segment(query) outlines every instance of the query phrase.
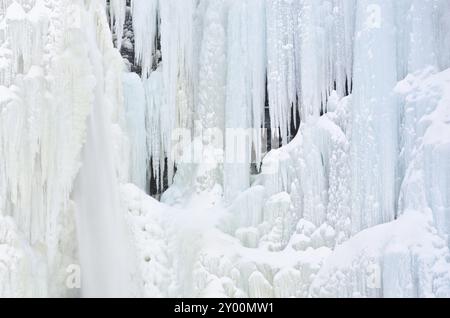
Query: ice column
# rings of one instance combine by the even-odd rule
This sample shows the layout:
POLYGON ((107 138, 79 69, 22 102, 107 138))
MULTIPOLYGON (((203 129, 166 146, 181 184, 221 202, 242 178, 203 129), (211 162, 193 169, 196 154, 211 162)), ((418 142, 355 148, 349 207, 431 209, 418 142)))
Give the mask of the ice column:
POLYGON ((370 1, 362 0, 357 3, 357 13, 355 47, 354 80, 354 99, 352 119, 352 145, 351 149, 352 171, 352 214, 354 232, 382 223, 392 221, 395 216, 397 187, 396 165, 398 154, 398 138, 397 134, 398 124, 397 105, 393 93, 397 78, 396 67, 396 47, 394 9, 394 2, 387 0, 370 1))

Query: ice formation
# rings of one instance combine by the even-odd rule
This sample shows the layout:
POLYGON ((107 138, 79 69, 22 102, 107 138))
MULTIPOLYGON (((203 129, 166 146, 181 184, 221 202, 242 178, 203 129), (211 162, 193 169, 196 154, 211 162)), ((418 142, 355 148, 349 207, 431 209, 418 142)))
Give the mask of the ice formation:
POLYGON ((0 296, 108 296, 185 297, 450 297, 450 2, 446 0, 139 0, 0 0, 0 296), (68 267, 80 263, 82 272, 82 290, 67 287, 68 267), (134 55, 125 62, 118 53, 125 48, 134 55), (146 193, 157 194, 158 201, 146 193))
MULTIPOLYGON (((2 296, 79 296, 79 290, 66 288, 66 270, 72 264, 77 264, 78 254, 82 244, 77 244, 77 231, 84 236, 88 228, 80 229, 75 226, 75 215, 78 208, 72 197, 75 179, 83 163, 81 154, 87 135, 87 119, 91 116, 93 107, 101 107, 108 133, 111 145, 111 180, 127 179, 126 175, 120 173, 127 164, 120 156, 128 143, 120 125, 124 123, 121 85, 122 59, 113 46, 103 1, 14 1, 5 0, 0 3, 1 34, 0 63, 0 89, 1 93, 0 124, 1 155, 0 184, 0 203, 2 230, 2 244, 9 252, 0 254, 1 260, 2 296)), ((116 217, 112 216, 110 224, 123 218, 122 213, 116 217)), ((110 200, 105 197, 93 200, 110 200)))

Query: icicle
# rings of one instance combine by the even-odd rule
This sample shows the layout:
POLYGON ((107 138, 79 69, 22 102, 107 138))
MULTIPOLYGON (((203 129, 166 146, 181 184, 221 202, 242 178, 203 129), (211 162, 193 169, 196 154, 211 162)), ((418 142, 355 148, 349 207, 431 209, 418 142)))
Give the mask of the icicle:
POLYGON ((262 125, 264 118, 266 69, 265 16, 265 3, 258 0, 249 1, 233 1, 228 14, 228 45, 227 100, 225 111, 227 133, 226 138, 226 149, 225 182, 225 196, 229 199, 233 198, 240 192, 249 187, 249 168, 252 157, 252 147, 255 151, 258 167, 262 159, 262 125), (237 149, 235 134, 230 132, 239 133, 238 141, 243 148, 237 149))
POLYGON ((356 29, 357 35, 355 43, 354 88, 352 132, 352 152, 351 156, 353 177, 352 188, 352 216, 354 223, 354 231, 359 231, 363 229, 393 220, 395 216, 396 204, 395 199, 397 192, 396 159, 398 155, 398 110, 393 92, 397 79, 395 24, 393 9, 394 3, 388 0, 368 1, 362 0, 357 2, 358 11, 356 29))
POLYGON ((116 47, 120 50, 122 46, 123 33, 125 20, 126 16, 126 0, 110 0, 110 11, 111 29, 113 30, 116 37, 116 47))
MULTIPOLYGON (((146 114, 146 96, 143 84, 138 75, 134 73, 125 73, 123 81, 124 83, 124 98, 127 121, 127 130, 129 135, 131 148, 130 173, 131 182, 133 183, 145 191, 147 183, 146 177, 146 173, 149 161, 147 147, 146 114)), ((153 123, 151 127, 156 127, 153 123)))
POLYGON ((208 129, 218 129, 223 132, 226 124, 225 119, 227 76, 227 31, 225 26, 226 16, 225 5, 223 0, 211 0, 206 9, 200 57, 198 92, 196 111, 203 130, 208 129))
POLYGON ((408 72, 411 73, 428 66, 432 66, 437 67, 438 65, 436 50, 436 42, 437 35, 434 31, 433 6, 429 4, 432 1, 423 1, 413 0, 410 12, 411 25, 410 48, 409 58, 405 57, 408 62, 408 72))
MULTIPOLYGON (((300 28, 299 60, 299 67, 301 74, 301 78, 300 82, 301 88, 301 112, 303 121, 308 121, 310 117, 316 117, 320 116, 322 96, 322 91, 324 83, 324 73, 320 68, 327 68, 327 61, 324 60, 325 54, 324 50, 318 37, 318 21, 317 17, 319 12, 317 12, 320 5, 314 0, 305 0, 299 8, 299 15, 298 19, 300 28)), ((325 33, 323 29, 322 34, 325 33)))
POLYGON ((343 97, 351 93, 351 89, 353 72, 353 59, 355 23, 356 0, 334 0, 333 14, 334 24, 332 31, 332 43, 334 43, 334 51, 332 56, 333 70, 334 78, 331 79, 331 85, 334 86, 333 80, 336 82, 335 89, 339 97, 343 97))
POLYGON ((286 144, 289 140, 292 120, 296 120, 297 112, 300 111, 302 121, 315 120, 326 111, 327 99, 332 91, 336 90, 340 97, 347 95, 351 89, 353 54, 354 10, 353 2, 340 0, 328 1, 305 0, 301 1, 269 0, 267 4, 267 24, 268 90, 272 129, 275 134, 280 130, 281 136, 286 144))
POLYGON ((228 14, 228 51, 227 88, 225 114, 225 127, 226 125, 225 146, 224 187, 226 200, 230 202, 240 193, 248 188, 250 180, 251 136, 246 136, 251 126, 252 106, 252 71, 250 65, 249 47, 247 41, 249 37, 249 30, 247 12, 249 4, 245 1, 234 1, 232 4, 228 14))
POLYGON ((154 55, 156 47, 156 41, 158 21, 158 4, 159 0, 132 0, 132 6, 133 24, 135 57, 136 63, 142 66, 142 74, 143 78, 147 78, 152 70, 154 59, 154 55))
POLYGON ((162 182, 164 170, 164 161, 165 149, 163 144, 162 135, 161 119, 164 115, 165 103, 164 105, 163 98, 164 97, 162 71, 159 67, 157 70, 151 73, 149 78, 144 81, 144 86, 147 106, 146 111, 147 142, 148 152, 148 161, 152 160, 152 164, 153 174, 156 180, 157 189, 162 191, 162 182))
POLYGON ((290 134, 291 108, 296 105, 297 89, 297 76, 295 67, 295 46, 294 33, 295 17, 294 2, 285 0, 268 0, 266 10, 267 36, 267 76, 271 125, 272 135, 281 137, 286 145, 290 134))

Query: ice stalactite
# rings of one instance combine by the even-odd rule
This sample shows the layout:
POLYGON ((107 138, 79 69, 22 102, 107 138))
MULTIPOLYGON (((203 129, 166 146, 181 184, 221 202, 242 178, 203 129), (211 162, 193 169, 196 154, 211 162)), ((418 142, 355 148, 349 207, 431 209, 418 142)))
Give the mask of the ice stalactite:
POLYGON ((158 21, 158 0, 133 0, 131 6, 132 17, 133 21, 135 60, 138 64, 142 66, 142 72, 143 78, 148 77, 152 69, 154 62, 154 55, 156 48, 156 41, 158 21))
POLYGON ((450 35, 447 31, 450 27, 450 2, 441 0, 436 0, 435 3, 433 15, 433 19, 436 19, 437 23, 435 23, 434 28, 434 32, 437 38, 435 50, 438 58, 439 68, 442 70, 446 69, 450 67, 450 35))
MULTIPOLYGON (((253 21, 261 18, 261 9, 252 21, 250 17, 254 12, 250 3, 243 1, 234 1, 231 5, 228 15, 228 50, 228 68, 227 73, 225 119, 225 150, 224 187, 226 200, 231 201, 240 193, 248 188, 250 184, 250 171, 249 166, 252 158, 253 134, 252 127, 257 127, 256 131, 260 131, 259 127, 252 124, 253 115, 256 114, 256 124, 260 124, 263 118, 264 102, 261 81, 265 81, 264 56, 264 50, 256 52, 257 47, 262 48, 263 38, 256 28, 263 26, 257 21, 253 21), (254 39, 252 45, 248 44, 249 39, 254 39), (258 65, 251 63, 253 57, 258 65), (250 54, 257 53, 256 57, 250 54)), ((261 143, 256 143, 257 148, 261 143)))
POLYGON ((356 11, 356 0, 335 0, 333 3, 332 14, 334 21, 333 25, 331 27, 332 36, 330 41, 335 44, 332 46, 334 46, 331 58, 333 76, 331 85, 333 86, 340 98, 352 93, 353 69, 354 39, 355 33, 356 11))
POLYGON ((351 93, 353 70, 353 49, 355 25, 355 1, 344 1, 340 0, 328 1, 311 1, 307 0, 295 2, 297 11, 296 44, 295 50, 296 54, 297 82, 299 89, 298 95, 302 120, 307 122, 310 116, 313 120, 327 111, 327 102, 330 95, 334 90, 340 98, 351 93))
POLYGON ((351 149, 352 171, 352 198, 353 224, 355 232, 375 225, 392 221, 396 216, 397 178, 397 168, 396 159, 399 153, 398 144, 398 108, 393 91, 397 81, 396 65, 396 47, 394 5, 391 1, 378 1, 374 3, 359 1, 357 5, 357 19, 356 26, 358 33, 355 40, 354 91, 353 95, 352 122, 352 145, 351 149))
POLYGON ((436 35, 430 36, 430 34, 435 34, 434 27, 435 20, 433 16, 434 6, 430 5, 430 1, 412 1, 409 13, 409 23, 411 35, 409 41, 410 42, 408 47, 413 48, 409 50, 409 57, 404 57, 408 64, 408 74, 428 66, 437 66, 438 62, 437 61, 438 57, 435 48, 437 44, 436 42, 437 37, 436 35))
POLYGON ((251 0, 247 2, 248 31, 248 41, 243 45, 247 46, 247 50, 249 65, 247 69, 249 83, 247 88, 250 92, 251 104, 251 110, 252 120, 251 125, 254 129, 252 136, 253 148, 255 155, 255 162, 259 168, 262 161, 263 153, 265 150, 265 145, 262 143, 266 133, 259 128, 264 128, 265 116, 267 64, 266 19, 266 1, 251 0))
MULTIPOLYGON (((158 264, 166 264, 166 255, 174 264, 175 294, 242 296, 370 296, 426 297, 449 294, 448 211, 447 119, 446 70, 450 65, 448 28, 450 20, 447 0, 402 1, 310 0, 212 0, 178 2, 162 0, 151 12, 149 32, 153 41, 153 27, 157 24, 162 46, 162 63, 143 81, 146 88, 148 137, 154 172, 174 147, 169 142, 173 127, 191 130, 196 119, 201 129, 215 128, 256 129, 262 127, 266 82, 271 134, 283 140, 283 148, 258 153, 259 137, 244 135, 255 153, 257 165, 262 159, 262 174, 250 177, 250 168, 243 165, 211 165, 207 163, 178 165, 175 182, 161 198, 167 204, 183 206, 189 216, 203 218, 194 231, 167 220, 172 231, 181 233, 172 241, 177 247, 192 243, 197 247, 193 253, 168 247, 158 264), (222 214, 222 203, 229 208, 218 224, 220 233, 202 227, 207 216, 222 214), (182 266, 178 254, 180 250, 190 264, 182 266), (226 203, 222 202, 221 179, 222 172, 226 203)), ((193 146, 212 145, 211 140, 197 138, 193 146)), ((170 207, 155 207, 159 220, 170 207)), ((200 153, 210 159, 214 152, 208 147, 200 153)), ((143 217, 149 225, 157 222, 151 217, 143 217)), ((145 57, 151 57, 153 48, 147 47, 145 57)), ((158 292, 166 290, 165 285, 156 283, 159 287, 158 292)))
POLYGON ((109 7, 110 5, 110 14, 111 28, 114 32, 116 36, 116 47, 120 50, 122 43, 123 34, 126 15, 126 0, 110 0, 109 7))
MULTIPOLYGON (((193 116, 194 86, 193 80, 194 74, 192 68, 194 64, 193 38, 194 34, 194 29, 193 25, 196 2, 192 0, 186 1, 175 0, 163 1, 151 1, 135 0, 132 4, 133 26, 135 34, 135 59, 143 68, 143 78, 151 77, 151 72, 155 65, 157 37, 161 39, 161 52, 163 59, 161 70, 163 86, 161 103, 157 105, 160 110, 165 109, 164 113, 158 110, 157 114, 149 114, 149 124, 153 127, 159 127, 159 133, 153 138, 160 140, 159 156, 152 159, 153 166, 152 170, 157 172, 158 178, 162 179, 167 170, 169 185, 173 180, 175 160, 172 147, 172 135, 177 128, 192 128, 193 116)), ((155 150, 151 153, 156 154, 155 150)))
POLYGON ((164 177, 165 154, 162 150, 164 149, 162 145, 163 141, 162 139, 161 122, 162 113, 165 104, 163 98, 163 88, 162 71, 159 67, 156 71, 152 72, 149 78, 144 81, 144 85, 146 104, 146 129, 147 139, 146 143, 148 151, 148 161, 152 161, 151 167, 158 191, 159 190, 163 189, 164 177))
POLYGON ((448 218, 450 204, 448 192, 449 177, 448 173, 449 169, 447 160, 449 149, 449 126, 447 120, 449 115, 448 106, 448 85, 444 84, 449 75, 449 70, 438 73, 432 66, 409 75, 397 85, 396 90, 401 97, 404 104, 402 143, 403 149, 401 160, 405 169, 400 198, 400 212, 407 213, 411 211, 432 211, 435 225, 441 235, 448 235, 450 222, 448 218))
MULTIPOLYGON (((369 19, 362 19, 364 26, 355 41, 355 66, 353 108, 351 147, 365 149, 359 145, 360 139, 353 134, 364 134, 367 143, 370 139, 373 147, 381 147, 382 155, 374 159, 362 172, 377 167, 379 176, 365 176, 374 186, 383 179, 381 172, 391 172, 383 177, 390 182, 383 189, 395 194, 392 201, 383 193, 380 203, 391 202, 391 211, 397 211, 397 221, 381 220, 377 222, 385 224, 365 230, 343 243, 326 262, 312 286, 311 291, 312 296, 350 297, 358 296, 381 297, 423 297, 448 295, 449 267, 446 258, 449 252, 446 240, 448 225, 448 199, 446 194, 448 187, 448 166, 441 160, 448 155, 448 126, 443 119, 447 117, 445 79, 449 70, 439 73, 440 62, 446 53, 436 46, 435 39, 441 37, 440 44, 448 41, 442 35, 443 21, 436 16, 448 15, 448 11, 436 12, 436 8, 449 5, 444 1, 404 1, 396 2, 394 11, 390 2, 368 8, 369 19), (364 95, 368 98, 382 88, 375 83, 393 83, 395 78, 402 79, 407 73, 412 72, 397 84, 395 91, 400 97, 397 103, 391 103, 391 110, 382 107, 390 104, 382 101, 373 106, 378 110, 387 111, 386 115, 378 119, 385 126, 372 130, 360 127, 361 119, 376 118, 378 113, 369 112, 360 117, 360 101, 362 89, 361 68, 372 75, 370 86, 366 86, 364 95), (363 43, 369 44, 371 39, 385 45, 391 43, 391 48, 376 46, 377 50, 370 50, 366 47, 359 53, 361 36, 372 26, 379 31, 384 30, 383 23, 396 21, 396 55, 393 47, 392 33, 386 28, 383 41, 376 36, 364 37, 363 43), (399 197, 393 190, 393 163, 399 163, 397 175, 402 184, 399 197), (391 74, 379 75, 380 81, 374 79, 377 75, 369 60, 382 67, 391 74), (371 134, 386 129, 392 132, 381 137, 371 134), (373 52, 386 52, 385 57, 376 62, 378 55, 373 52), (399 146, 393 147, 392 141, 397 142, 392 130, 397 132, 399 146), (370 243, 372 237, 383 238, 380 242, 370 243), (379 146, 372 143, 377 140, 384 140, 379 146), (391 70, 397 70, 397 74, 392 74, 391 70), (367 59, 366 53, 370 54, 371 59, 367 59), (383 166, 383 160, 390 166, 383 166), (393 11, 396 17, 391 19, 393 11), (396 147, 399 151, 392 153, 396 147), (384 158, 380 163, 375 162, 384 158)), ((352 215, 352 222, 359 222, 367 209, 356 208, 352 215)), ((390 85, 384 88, 385 93, 379 96, 389 96, 393 91, 390 85)), ((354 182, 358 182, 358 176, 351 165, 354 182)), ((350 198, 358 203, 358 195, 353 192, 350 198)), ((364 11, 359 11, 358 19, 364 16, 364 11)), ((374 197, 365 192, 365 199, 374 197)), ((360 183, 354 190, 364 188, 360 183)), ((355 152, 351 152, 354 166, 355 152)), ((358 22, 357 31, 362 28, 358 22)), ((368 99, 365 105, 371 105, 368 99)))
POLYGON ((227 36, 226 21, 225 1, 221 0, 214 0, 208 2, 203 23, 202 44, 200 50, 199 80, 197 88, 198 90, 196 109, 197 119, 194 134, 194 144, 198 143, 204 145, 196 150, 202 153, 193 160, 195 165, 209 167, 197 170, 197 175, 192 177, 197 178, 199 190, 210 190, 217 184, 221 184, 223 179, 222 172, 219 167, 220 161, 216 162, 216 158, 210 156, 217 152, 223 152, 223 134, 225 126, 226 80, 227 53, 226 40, 227 36))
POLYGON ((199 67, 198 97, 197 98, 196 112, 202 129, 218 129, 223 132, 225 125, 226 78, 226 64, 227 58, 225 18, 225 9, 223 0, 214 0, 209 3, 206 9, 205 16, 203 23, 204 27, 202 37, 203 39, 200 51, 200 56, 201 64, 199 67))
POLYGON ((339 97, 343 97, 351 92, 352 84, 353 54, 353 43, 355 24, 355 6, 353 1, 294 1, 272 0, 267 2, 267 57, 269 101, 272 126, 272 132, 280 131, 285 144, 289 141, 291 124, 299 125, 296 114, 299 113, 302 121, 314 120, 325 112, 328 98, 332 91, 336 90, 339 97))
POLYGON ((123 68, 122 59, 111 43, 111 34, 106 18, 105 3, 101 1, 35 1, 1 1, 0 46, 0 146, 0 210, 3 218, 14 220, 15 226, 7 230, 17 232, 14 249, 23 255, 23 259, 6 266, 23 266, 14 290, 2 290, 6 295, 51 296, 78 296, 78 291, 65 285, 68 265, 77 263, 78 247, 76 243, 75 209, 71 196, 74 182, 80 167, 81 152, 85 141, 87 127, 86 122, 91 112, 93 101, 101 95, 103 110, 108 123, 107 129, 111 134, 112 174, 120 180, 125 179, 121 165, 127 166, 127 162, 115 154, 126 153, 126 143, 121 130, 123 122, 121 108, 122 104, 121 83, 118 76, 123 68), (91 62, 94 57, 101 61, 108 61, 103 74, 94 73, 91 62), (88 45, 86 39, 87 33, 96 40, 88 45), (111 85, 105 86, 98 85, 101 77, 111 85), (27 260, 38 264, 28 266, 27 260), (25 283, 30 288, 20 289, 25 283), (92 23, 84 25, 85 21, 90 19, 92 23))
POLYGON ((121 83, 121 73, 123 69, 122 59, 117 51, 108 40, 111 34, 107 30, 107 21, 104 13, 105 7, 99 1, 90 3, 80 17, 87 30, 91 30, 83 35, 90 53, 88 63, 96 84, 91 87, 92 97, 92 107, 88 120, 86 142, 84 146, 81 158, 82 165, 78 174, 72 194, 75 207, 77 224, 78 246, 82 278, 81 294, 85 297, 130 297, 135 290, 132 285, 133 261, 134 253, 127 234, 126 220, 122 210, 118 187, 120 178, 116 165, 114 150, 114 141, 121 140, 120 136, 115 135, 115 125, 120 125, 122 98, 112 99, 105 92, 105 84, 109 79, 114 83, 121 83), (106 57, 110 63, 105 67, 103 62, 106 57))
POLYGON ((173 131, 178 128, 188 128, 192 127, 193 114, 192 114, 194 97, 193 90, 193 72, 192 68, 193 64, 193 38, 194 34, 193 21, 196 5, 196 1, 192 0, 171 0, 160 2, 161 30, 161 52, 163 60, 164 102, 169 115, 161 117, 161 123, 163 146, 163 150, 167 158, 168 178, 171 182, 173 180, 175 159, 172 153, 171 143, 173 131))
POLYGON ((272 134, 281 137, 286 145, 290 132, 291 110, 296 105, 297 91, 297 76, 295 62, 295 49, 294 22, 296 17, 294 8, 295 4, 291 1, 277 0, 269 0, 267 3, 266 13, 267 33, 267 75, 271 125, 272 134))
MULTIPOLYGON (((162 82, 159 93, 153 90, 153 95, 162 95, 157 104, 152 104, 153 113, 147 113, 147 130, 158 130, 150 133, 148 142, 151 146, 150 155, 154 173, 160 181, 165 173, 164 168, 168 168, 168 182, 171 183, 175 161, 173 143, 173 133, 177 128, 193 130, 193 122, 198 120, 201 126, 199 130, 220 129, 223 136, 226 124, 224 111, 225 107, 227 80, 227 65, 233 70, 240 70, 235 62, 241 54, 238 47, 235 51, 235 59, 230 61, 226 54, 235 42, 227 33, 228 1, 214 2, 219 8, 213 9, 213 2, 205 2, 197 3, 190 1, 179 2, 175 1, 141 3, 137 0, 133 5, 133 23, 135 30, 136 52, 136 61, 143 66, 145 75, 152 79, 154 73, 159 72, 162 76, 162 82), (151 72, 153 51, 155 50, 154 41, 149 42, 149 38, 154 39, 160 37, 162 61, 157 71, 151 72), (176 19, 177 11, 181 16, 176 19), (155 34, 157 25, 159 34, 155 34), (144 30, 151 32, 149 36, 144 30), (207 111, 211 114, 203 116, 207 111)), ((266 72, 265 13, 265 3, 260 1, 246 1, 242 4, 247 8, 243 15, 248 17, 248 21, 243 21, 242 30, 249 34, 247 38, 243 36, 240 42, 240 49, 245 50, 248 57, 246 69, 245 86, 241 89, 245 104, 243 106, 248 114, 246 128, 263 126, 264 114, 266 72)), ((261 129, 255 129, 250 138, 250 144, 254 151, 257 163, 262 161, 262 143, 263 135, 261 129)), ((231 103, 235 92, 230 90, 228 95, 231 103)), ((147 94, 147 104, 151 103, 153 97, 147 94)))
POLYGON ((323 102, 327 97, 327 91, 331 86, 331 63, 329 51, 333 47, 326 44, 330 42, 332 34, 329 32, 330 24, 329 10, 324 10, 324 3, 322 0, 318 5, 315 1, 309 0, 297 3, 298 16, 296 17, 299 25, 298 32, 298 47, 294 48, 294 52, 298 52, 297 56, 299 60, 297 66, 299 74, 299 78, 296 83, 296 88, 299 84, 301 88, 298 95, 301 100, 301 113, 303 121, 307 121, 311 118, 318 118, 323 110, 323 102), (328 18, 323 19, 325 25, 318 25, 318 21, 323 21, 317 18, 320 15, 328 18))
POLYGON ((145 191, 147 184, 147 170, 149 162, 148 158, 147 139, 146 116, 146 97, 144 87, 142 82, 138 75, 132 72, 123 74, 124 94, 124 106, 126 111, 127 125, 127 129, 130 141, 130 170, 129 168, 130 181, 138 186, 145 191))
POLYGON ((126 124, 130 142, 130 154, 129 181, 136 185, 143 190, 148 190, 151 185, 150 177, 153 175, 157 190, 163 189, 164 183, 165 154, 163 144, 163 134, 161 130, 161 120, 164 115, 163 110, 164 110, 162 70, 159 68, 150 73, 149 77, 144 79, 140 78, 138 74, 131 72, 122 72, 124 91, 124 103, 126 115, 126 124))

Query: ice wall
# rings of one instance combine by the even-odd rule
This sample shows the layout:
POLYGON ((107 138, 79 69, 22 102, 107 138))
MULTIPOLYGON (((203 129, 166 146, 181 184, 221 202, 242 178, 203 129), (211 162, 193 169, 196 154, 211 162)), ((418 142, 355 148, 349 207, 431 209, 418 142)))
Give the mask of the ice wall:
POLYGON ((108 26, 105 1, 33 0, 4 0, 0 2, 0 287, 1 295, 78 296, 78 291, 65 289, 66 268, 80 257, 91 278, 84 283, 86 295, 103 293, 105 286, 124 291, 113 277, 121 277, 122 246, 119 200, 123 199, 138 247, 139 278, 145 296, 225 296, 229 297, 410 296, 449 296, 449 228, 448 69, 450 65, 449 0, 356 1, 352 0, 134 0, 128 9, 125 0, 110 0, 108 26), (257 168, 251 176, 250 162, 228 162, 226 129, 252 129, 247 147, 257 168), (136 61, 142 68, 141 78, 126 71, 118 53, 127 9, 132 14, 136 61), (129 181, 146 189, 151 171, 162 189, 166 180, 172 185, 162 198, 167 205, 157 203, 133 186, 115 187, 129 181), (265 153, 262 126, 270 129, 275 140, 280 138, 284 147, 265 153), (180 132, 189 134, 188 143, 173 142, 180 132), (112 262, 118 266, 101 272, 96 284, 95 274, 112 262), (222 138, 210 139, 213 130, 222 130, 222 138), (90 263, 93 254, 102 255, 101 262, 90 263), (110 28, 117 37, 114 49, 110 28), (266 103, 270 118, 264 117, 266 103))
MULTIPOLYGON (((150 96, 163 96, 161 103, 152 103, 159 120, 152 117, 161 134, 170 134, 169 127, 182 127, 195 130, 195 121, 208 128, 259 128, 265 124, 264 103, 268 103, 270 128, 274 138, 282 138, 283 148, 260 152, 264 134, 253 134, 250 139, 255 163, 263 165, 258 176, 250 176, 250 166, 226 163, 228 143, 224 137, 225 165, 214 166, 215 182, 206 182, 205 163, 193 167, 179 163, 174 185, 162 196, 164 202, 188 208, 196 196, 204 196, 203 190, 212 191, 214 183, 221 183, 228 213, 217 226, 233 241, 224 243, 220 234, 216 239, 233 251, 222 258, 206 247, 199 254, 191 289, 201 295, 211 293, 233 297, 239 296, 411 296, 420 297, 448 295, 448 204, 447 125, 445 121, 448 106, 445 83, 446 70, 449 66, 449 2, 445 0, 362 1, 328 0, 207 1, 185 3, 186 15, 175 24, 162 7, 151 12, 161 19, 159 32, 164 47, 161 66, 148 77, 160 80, 160 85, 150 96), (171 77, 166 68, 180 68, 180 57, 190 65, 171 77), (162 125, 165 115, 187 119, 170 125, 162 125), (182 23, 188 31, 185 35, 178 31, 182 23), (196 188, 199 180, 211 186, 196 188), (280 259, 280 263, 271 262, 272 257, 280 259)), ((172 148, 166 139, 155 154, 169 153, 172 148)), ((218 214, 220 209, 205 209, 196 204, 194 209, 218 214)), ((176 1, 167 1, 165 6, 176 12, 176 1)))
POLYGON ((1 256, 6 258, 2 272, 2 286, 11 286, 1 290, 1 296, 78 296, 80 291, 66 286, 67 270, 69 265, 78 263, 78 249, 75 221, 75 209, 71 196, 75 179, 81 166, 81 152, 86 139, 87 121, 95 101, 101 98, 103 109, 108 130, 113 137, 111 141, 112 172, 117 178, 126 179, 124 170, 129 170, 125 155, 127 142, 122 132, 123 123, 121 83, 120 76, 123 66, 122 59, 111 43, 111 34, 106 17, 104 1, 0 1, 0 181, 0 213, 2 221, 1 232, 18 239, 2 239, 2 246, 12 251, 1 256), (92 66, 95 59, 101 64, 101 70, 92 66), (13 226, 5 228, 7 222, 13 222, 13 226), (100 85, 104 81, 109 85, 100 85))
POLYGON ((401 97, 404 111, 402 124, 403 128, 403 151, 401 159, 402 165, 405 170, 405 177, 402 185, 400 199, 400 211, 414 210, 431 212, 434 216, 433 220, 438 232, 443 236, 447 236, 449 232, 449 204, 448 161, 449 131, 448 118, 449 114, 448 99, 448 84, 449 70, 437 73, 434 68, 430 67, 409 75, 397 85, 396 90, 401 97))
MULTIPOLYGON (((147 125, 146 121, 147 115, 147 103, 145 91, 143 84, 138 75, 132 72, 123 74, 124 98, 124 104, 126 115, 126 124, 130 142, 130 167, 129 169, 130 181, 138 186, 145 191, 147 185, 147 170, 149 163, 149 159, 147 145, 147 125)), ((156 128, 157 124, 152 122, 149 125, 156 128)), ((154 134, 152 139, 158 140, 154 134)))
MULTIPOLYGON (((173 158, 173 129, 194 129, 195 122, 209 121, 204 127, 254 129, 250 137, 251 156, 258 167, 265 152, 264 141, 268 138, 260 128, 269 128, 274 138, 281 138, 285 145, 292 137, 293 127, 299 128, 298 116, 305 121, 309 118, 317 118, 326 111, 328 97, 334 89, 340 98, 346 95, 352 90, 353 42, 356 8, 353 2, 345 1, 244 1, 240 3, 236 1, 186 1, 181 4, 174 0, 162 2, 153 1, 134 1, 132 7, 133 24, 136 42, 136 62, 142 65, 144 78, 149 77, 156 60, 155 45, 160 39, 162 60, 160 69, 163 75, 162 95, 163 99, 159 107, 167 111, 160 116, 157 124, 161 129, 161 138, 160 152, 169 160, 169 185, 172 181, 172 169, 178 158, 173 158), (226 90, 226 104, 208 97, 208 90, 216 93, 226 90), (222 84, 209 80, 206 72, 222 77, 222 84), (266 96, 269 108, 270 127, 266 127, 265 112, 266 96), (213 14, 226 16, 212 26, 213 14), (217 116, 207 117, 200 115, 205 110, 213 111, 217 116), (216 36, 211 39, 209 30, 215 27, 216 36), (239 108, 245 116, 236 116, 239 108), (179 10, 185 13, 176 19, 179 10), (322 15, 327 19, 317 19, 322 15), (221 53, 216 52, 221 45, 221 53)), ((230 184, 231 188, 241 190, 249 185, 243 179, 240 186, 230 184)), ((153 171, 162 163, 158 160, 153 160, 153 171)), ((228 181, 236 179, 227 176, 228 181)))
MULTIPOLYGON (((111 73, 104 66, 105 57, 99 49, 99 41, 106 39, 102 37, 98 38, 94 32, 87 32, 85 40, 89 47, 91 68, 96 80, 93 92, 92 109, 88 119, 86 140, 81 157, 82 165, 78 174, 72 193, 76 213, 79 255, 82 279, 81 293, 82 297, 128 297, 133 295, 132 278, 133 270, 133 248, 127 234, 127 226, 118 191, 119 177, 115 168, 115 155, 113 149, 114 136, 111 121, 111 111, 115 107, 122 108, 121 99, 114 100, 107 97, 104 88, 107 81, 120 84, 121 74, 123 63, 120 56, 109 46, 115 54, 109 57, 111 73)), ((82 17, 83 23, 88 30, 107 30, 104 8, 101 2, 92 3, 86 7, 87 11, 82 17)), ((135 135, 131 135, 132 140, 139 140, 135 135)), ((139 125, 133 123, 135 128, 139 130, 139 125)))
POLYGON ((396 159, 399 153, 398 142, 398 108, 393 91, 397 80, 396 67, 396 47, 394 3, 390 1, 366 2, 361 0, 357 4, 357 12, 355 46, 353 81, 352 138, 351 148, 352 172, 352 216, 355 233, 369 227, 394 220, 395 216, 397 192, 396 159))

